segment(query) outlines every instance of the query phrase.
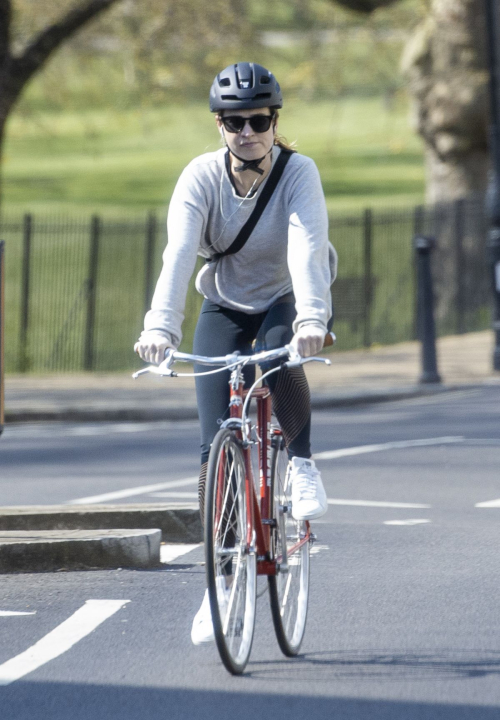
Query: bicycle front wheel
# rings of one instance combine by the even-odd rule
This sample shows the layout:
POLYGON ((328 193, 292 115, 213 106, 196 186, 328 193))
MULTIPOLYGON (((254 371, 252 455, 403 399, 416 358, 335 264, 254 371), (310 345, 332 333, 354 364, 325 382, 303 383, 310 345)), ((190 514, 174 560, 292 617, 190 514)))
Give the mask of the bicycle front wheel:
POLYGON ((245 482, 245 464, 241 445, 234 432, 228 429, 222 429, 217 434, 212 444, 207 471, 207 481, 205 503, 205 544, 207 581, 215 638, 221 659, 227 669, 233 674, 242 674, 249 657, 254 634, 256 603, 256 581, 257 569, 255 552, 247 546, 247 508, 250 500, 247 496, 245 482))
POLYGON ((279 646, 284 654, 291 657, 298 654, 304 636, 307 617, 309 589, 309 542, 301 543, 307 534, 307 522, 294 520, 291 513, 291 486, 288 469, 288 458, 282 435, 275 434, 272 440, 271 487, 272 517, 274 521, 272 548, 274 557, 277 561, 277 575, 268 577, 272 617, 279 646))

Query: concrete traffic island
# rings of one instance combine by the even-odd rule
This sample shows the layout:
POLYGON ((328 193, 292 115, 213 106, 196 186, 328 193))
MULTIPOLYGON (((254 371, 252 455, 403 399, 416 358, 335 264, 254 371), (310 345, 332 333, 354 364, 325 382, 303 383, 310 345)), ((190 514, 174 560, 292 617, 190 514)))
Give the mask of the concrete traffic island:
POLYGON ((43 572, 59 570, 81 570, 101 568, 149 568, 160 565, 160 553, 161 531, 157 529, 140 530, 116 529, 112 530, 74 530, 56 531, 52 530, 34 531, 0 531, 0 573, 22 572, 43 572))
POLYGON ((199 510, 195 508, 177 507, 165 504, 147 504, 97 505, 75 505, 0 507, 0 531, 67 530, 93 530, 122 528, 133 529, 147 529, 156 528, 160 530, 162 541, 172 543, 197 543, 202 541, 203 533, 199 510))
POLYGON ((130 504, 125 505, 51 506, 25 506, 0 508, 0 572, 39 572, 61 570, 76 570, 100 568, 148 568, 160 566, 160 542, 179 543, 201 543, 203 533, 198 509, 154 504, 130 504))

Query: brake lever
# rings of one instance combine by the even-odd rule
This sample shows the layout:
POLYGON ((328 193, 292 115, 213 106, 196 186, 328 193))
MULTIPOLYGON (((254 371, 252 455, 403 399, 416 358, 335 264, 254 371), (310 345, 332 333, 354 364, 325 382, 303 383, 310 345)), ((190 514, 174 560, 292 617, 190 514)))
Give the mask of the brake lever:
POLYGON ((151 365, 136 372, 132 376, 133 380, 144 374, 155 374, 164 377, 176 377, 177 375, 170 367, 174 360, 173 355, 175 351, 171 348, 167 348, 165 352, 165 358, 158 366, 154 365, 151 365))

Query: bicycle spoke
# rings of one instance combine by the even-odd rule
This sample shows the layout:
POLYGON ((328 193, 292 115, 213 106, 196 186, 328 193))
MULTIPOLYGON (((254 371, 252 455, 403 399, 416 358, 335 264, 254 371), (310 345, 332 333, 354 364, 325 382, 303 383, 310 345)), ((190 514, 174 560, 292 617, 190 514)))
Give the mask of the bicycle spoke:
POLYGON ((246 473, 244 457, 238 440, 230 429, 222 429, 213 441, 207 472, 207 495, 205 532, 207 580, 215 637, 221 658, 227 669, 236 674, 241 673, 246 665, 252 644, 255 616, 256 590, 256 555, 248 555, 246 547, 247 525, 246 473), (232 583, 229 590, 224 589, 231 575, 232 583))

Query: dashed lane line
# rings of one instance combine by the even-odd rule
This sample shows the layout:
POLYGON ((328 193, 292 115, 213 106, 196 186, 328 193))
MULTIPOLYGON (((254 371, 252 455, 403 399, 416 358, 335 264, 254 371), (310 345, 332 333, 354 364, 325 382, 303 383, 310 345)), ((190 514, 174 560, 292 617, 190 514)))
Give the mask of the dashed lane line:
POLYGON ((400 502, 380 501, 351 500, 343 499, 334 499, 328 498, 327 501, 329 505, 333 505, 365 507, 375 507, 386 508, 427 509, 433 507, 428 504, 404 503, 400 502))
POLYGON ((98 495, 85 497, 69 501, 65 504, 74 505, 80 505, 104 503, 110 501, 159 491, 170 488, 181 487, 192 485, 198 482, 198 476, 191 477, 167 482, 133 487, 98 495))
POLYGON ((88 635, 106 620, 127 604, 130 600, 89 600, 71 616, 27 650, 0 665, 0 686, 6 686, 32 672, 71 649, 74 645, 88 635))
POLYGON ((432 522, 428 519, 408 519, 406 520, 392 520, 384 521, 384 525, 399 526, 409 526, 429 523, 432 522))
POLYGON ((36 615, 36 611, 27 612, 11 611, 4 611, 0 610, 0 617, 24 616, 36 615))
POLYGON ((465 442, 465 436, 445 436, 442 437, 402 441, 395 441, 386 443, 365 445, 345 448, 317 453, 313 456, 314 460, 329 460, 338 458, 397 449, 448 444, 453 444, 465 442))
POLYGON ((496 499, 494 500, 487 501, 476 503, 475 506, 477 508, 500 508, 500 499, 496 499))
POLYGON ((172 562, 177 559, 202 546, 199 544, 166 544, 160 546, 160 561, 167 564, 172 562))
POLYGON ((163 492, 158 492, 150 493, 150 496, 160 498, 170 498, 175 497, 173 498, 192 499, 198 499, 198 492, 174 491, 165 491, 163 492))

